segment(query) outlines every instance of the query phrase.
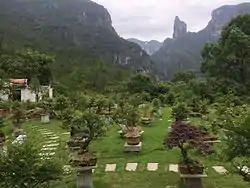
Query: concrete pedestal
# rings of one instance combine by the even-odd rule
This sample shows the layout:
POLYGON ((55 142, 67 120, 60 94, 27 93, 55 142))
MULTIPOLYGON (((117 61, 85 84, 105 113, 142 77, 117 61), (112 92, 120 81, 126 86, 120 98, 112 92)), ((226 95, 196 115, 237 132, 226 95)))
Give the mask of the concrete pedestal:
POLYGON ((128 145, 126 142, 124 146, 124 151, 127 152, 140 152, 142 148, 142 142, 141 142, 137 145, 128 145))
POLYGON ((50 122, 50 118, 49 114, 42 114, 41 117, 41 122, 46 124, 47 122, 48 124, 50 122))
POLYGON ((204 188, 202 181, 202 178, 204 178, 208 176, 205 174, 197 175, 181 174, 180 173, 181 181, 181 188, 204 188))
POLYGON ((92 174, 93 172, 91 171, 97 167, 95 166, 91 167, 87 167, 79 168, 77 170, 77 179, 76 177, 77 183, 77 188, 93 188, 93 179, 92 174))

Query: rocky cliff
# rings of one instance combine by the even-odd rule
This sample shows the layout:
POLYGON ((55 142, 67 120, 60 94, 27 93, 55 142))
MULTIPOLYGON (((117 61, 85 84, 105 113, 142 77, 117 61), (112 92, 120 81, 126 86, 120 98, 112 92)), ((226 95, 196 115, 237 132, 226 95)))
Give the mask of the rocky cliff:
POLYGON ((50 53, 57 57, 56 68, 60 69, 61 73, 80 68, 85 69, 88 65, 84 64, 86 59, 92 58, 104 60, 111 65, 118 64, 135 69, 150 69, 150 57, 142 50, 140 46, 123 39, 118 35, 112 25, 111 17, 107 10, 102 6, 89 0, 0 0, 0 32, 4 37, 4 42, 9 46, 19 49, 25 47, 30 47, 43 52, 50 53))
POLYGON ((128 40, 128 41, 138 44, 140 46, 141 46, 142 49, 147 52, 147 54, 151 55, 155 53, 157 51, 158 51, 162 44, 161 42, 155 40, 147 41, 142 41, 134 38, 130 38, 126 40, 128 40))
POLYGON ((210 42, 218 40, 220 36, 223 25, 224 26, 233 18, 238 15, 243 14, 250 14, 250 3, 243 3, 238 5, 227 5, 220 7, 212 12, 211 17, 212 17, 208 24, 205 28, 198 32, 185 32, 185 23, 182 23, 177 17, 175 20, 174 34, 173 39, 167 38, 163 43, 162 47, 156 52, 151 56, 152 60, 156 63, 154 65, 158 72, 158 73, 162 75, 162 78, 170 79, 175 72, 182 70, 187 70, 195 72, 196 74, 200 74, 200 59, 201 61, 200 53, 206 42, 210 42), (189 47, 192 46, 192 48, 189 47))
POLYGON ((174 28, 173 39, 181 38, 182 36, 186 35, 187 31, 187 24, 183 21, 180 20, 178 16, 176 16, 174 22, 174 28))

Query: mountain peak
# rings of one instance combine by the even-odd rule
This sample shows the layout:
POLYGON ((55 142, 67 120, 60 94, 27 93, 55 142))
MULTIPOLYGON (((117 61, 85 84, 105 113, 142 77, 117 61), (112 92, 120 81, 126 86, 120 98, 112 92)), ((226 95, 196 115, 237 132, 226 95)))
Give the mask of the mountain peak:
POLYGON ((174 39, 179 38, 183 36, 187 33, 187 25, 183 20, 182 22, 178 16, 176 16, 174 22, 174 30, 173 37, 174 39))

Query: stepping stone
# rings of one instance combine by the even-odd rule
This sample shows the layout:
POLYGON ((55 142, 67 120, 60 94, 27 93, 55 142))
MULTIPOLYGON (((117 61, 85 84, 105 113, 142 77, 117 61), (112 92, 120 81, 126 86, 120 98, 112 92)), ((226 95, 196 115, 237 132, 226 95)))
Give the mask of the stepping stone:
POLYGON ((43 135, 54 135, 54 133, 52 132, 42 132, 43 135))
POLYGON ((55 137, 48 137, 48 139, 53 140, 59 139, 59 137, 57 136, 53 136, 55 137))
POLYGON ((59 146, 59 143, 54 143, 56 144, 51 144, 43 145, 43 148, 50 147, 55 147, 59 146))
POLYGON ((158 163, 148 163, 147 166, 147 170, 150 171, 157 171, 158 167, 158 163))
POLYGON ((58 149, 56 148, 43 148, 40 150, 45 151, 53 151, 58 149))
POLYGON ((228 171, 222 166, 215 166, 211 167, 218 173, 220 174, 224 174, 228 171))
POLYGON ((55 155, 55 152, 51 152, 49 153, 39 153, 39 156, 43 156, 47 157, 55 155))
POLYGON ((70 135, 70 132, 65 132, 67 133, 62 133, 62 135, 70 135))
POLYGON ((169 118, 168 122, 172 122, 171 118, 170 120, 169 118))
POLYGON ((116 169, 116 164, 106 164, 105 172, 114 172, 116 169))
POLYGON ((176 164, 172 164, 170 165, 169 166, 169 171, 176 172, 178 172, 178 165, 176 164))
POLYGON ((56 140, 52 140, 44 142, 44 144, 48 144, 57 143, 59 142, 56 140))
POLYGON ((138 163, 127 163, 126 167, 126 171, 136 171, 138 163))

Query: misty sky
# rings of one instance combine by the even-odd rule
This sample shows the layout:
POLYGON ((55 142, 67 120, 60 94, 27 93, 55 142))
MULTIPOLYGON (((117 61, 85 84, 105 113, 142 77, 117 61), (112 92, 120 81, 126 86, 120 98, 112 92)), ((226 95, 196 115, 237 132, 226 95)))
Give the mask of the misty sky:
POLYGON ((113 25, 118 33, 123 37, 126 38, 134 37, 143 40, 148 40, 155 39, 161 41, 167 37, 171 37, 173 32, 173 25, 174 19, 176 15, 180 17, 180 19, 186 22, 188 26, 188 31, 195 31, 203 29, 207 24, 211 17, 211 12, 215 9, 222 5, 231 4, 238 4, 244 2, 250 2, 250 0, 92 0, 107 8, 112 17, 113 25))

